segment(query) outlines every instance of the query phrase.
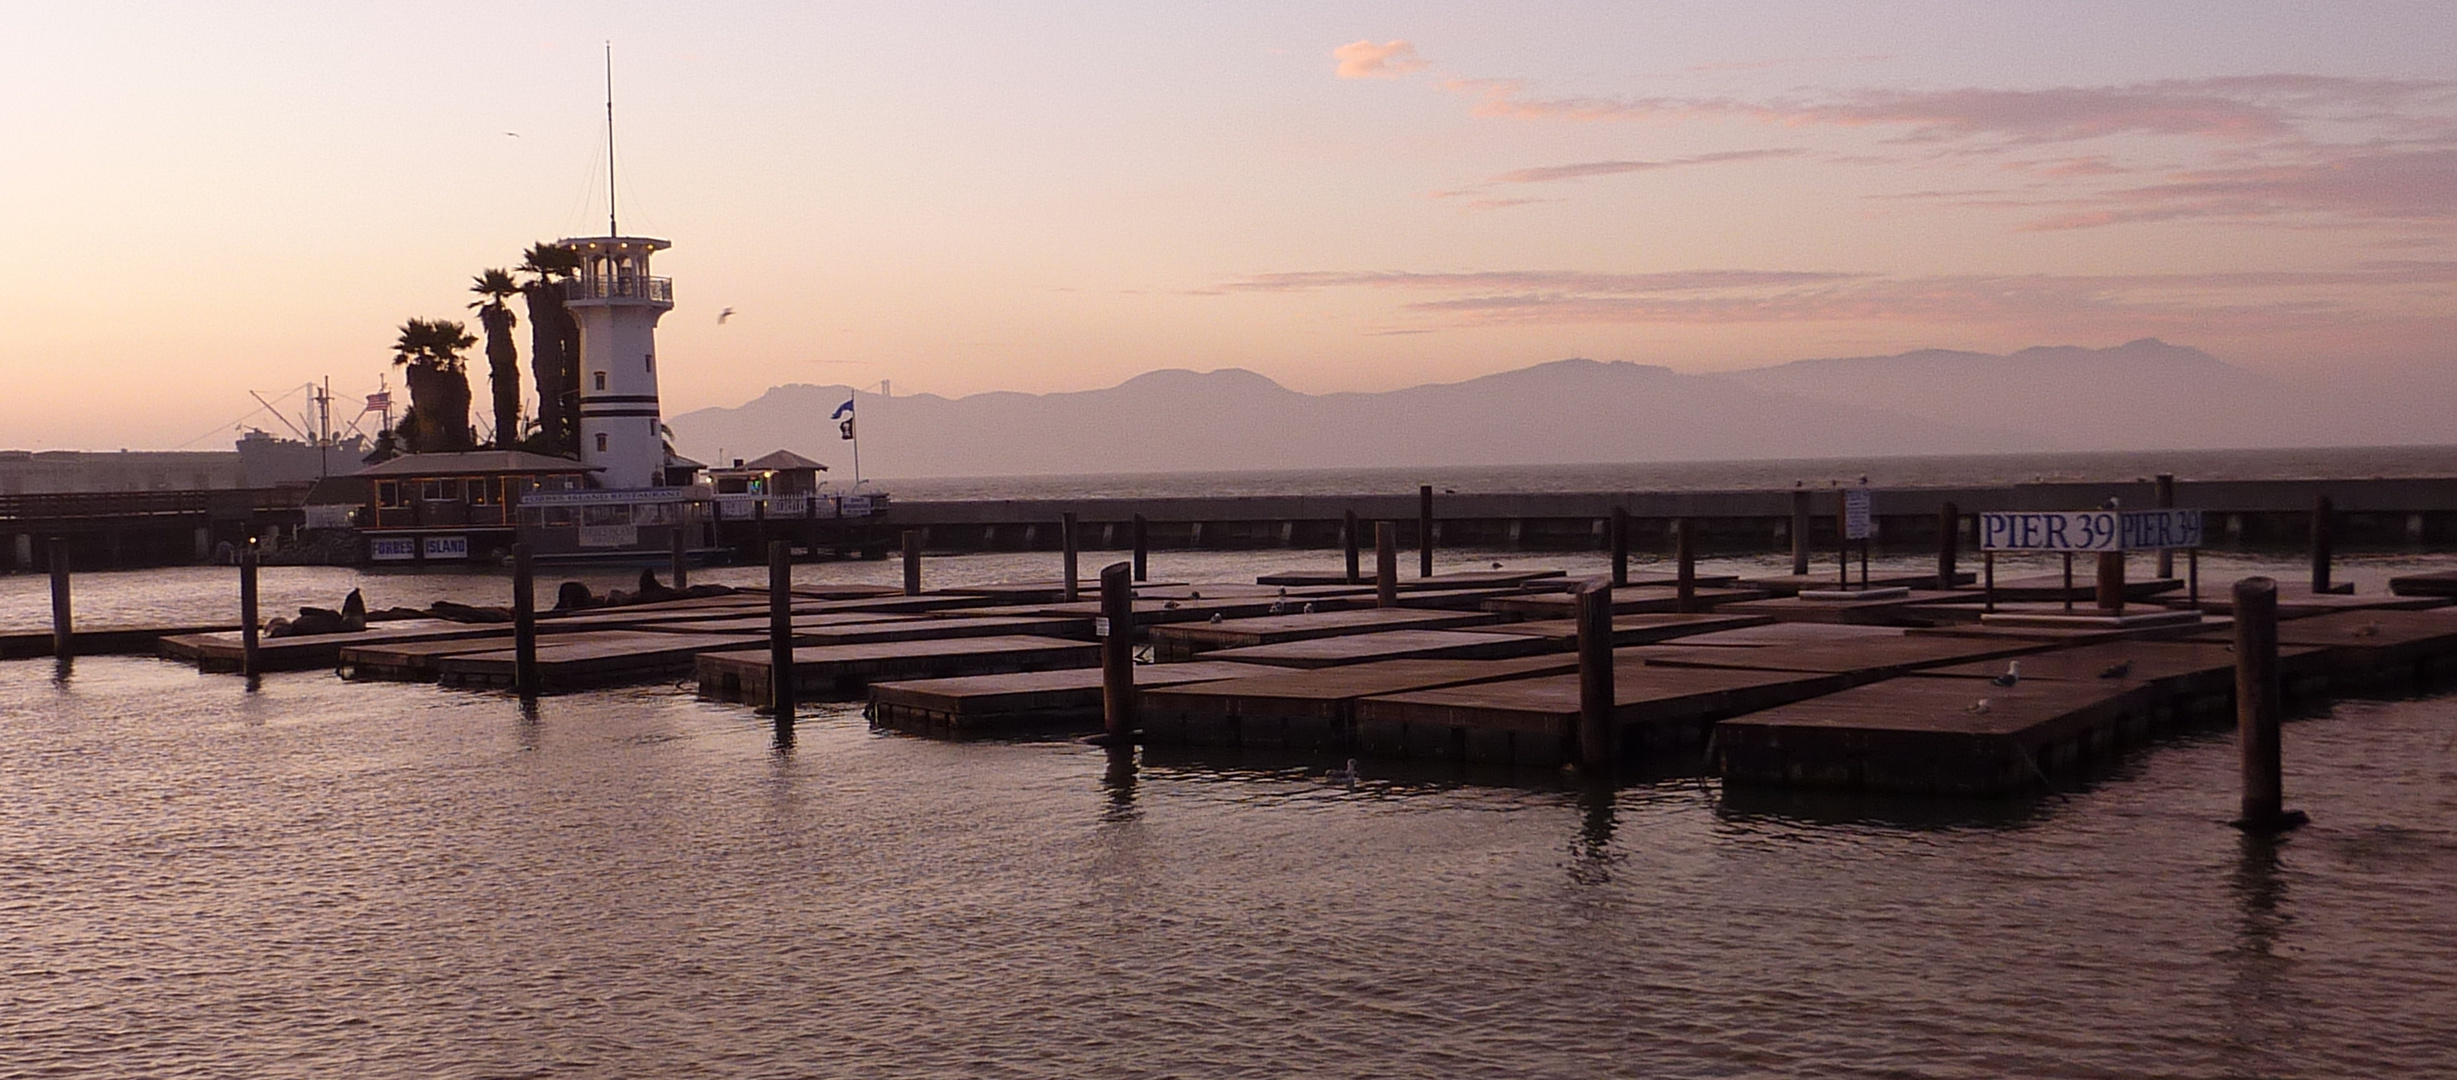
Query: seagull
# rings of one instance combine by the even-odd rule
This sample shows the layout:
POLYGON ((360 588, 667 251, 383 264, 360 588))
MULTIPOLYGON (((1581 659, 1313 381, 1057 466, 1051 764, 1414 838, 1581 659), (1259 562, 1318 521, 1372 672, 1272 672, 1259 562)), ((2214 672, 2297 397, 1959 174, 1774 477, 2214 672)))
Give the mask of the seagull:
POLYGON ((1224 622, 1224 613, 1218 612, 1214 612, 1210 617, 1208 621, 1212 624, 1219 624, 1224 622))
POLYGON ((728 321, 735 311, 732 307, 726 307, 721 310, 717 317, 718 324, 723 325, 728 321))
POLYGON ((2104 679, 2120 679, 2129 675, 2133 667, 2133 661, 2128 659, 2110 665, 2100 672, 2098 677, 2104 679))
POLYGON ((1190 590, 1189 597, 1191 599, 1202 599, 1199 590, 1190 590))
POLYGON ((1995 677, 1991 680, 1994 685, 2002 687, 2013 687, 2019 682, 2020 677, 2018 660, 2009 661, 2007 670, 2002 674, 1995 677))
POLYGON ((2105 510, 2116 510, 2120 508, 2120 501, 2118 497, 2112 496, 2105 500, 2100 509, 2105 510))
POLYGON ((1330 770, 1326 775, 1326 779, 1332 782, 1347 785, 1353 785, 1359 778, 1358 764, 1356 758, 1349 758, 1343 768, 1330 770))
POLYGON ((2376 636, 2381 633, 2382 625, 2376 620, 2355 629, 2352 635, 2360 637, 2376 636))
POLYGON ((1313 614, 1316 610, 1315 606, 1311 601, 1304 604, 1302 611, 1303 614, 1313 614))
POLYGON ((1983 698, 1966 707, 1966 712, 1975 715, 1983 715, 1991 712, 1991 700, 1983 698))
POLYGON ((511 131, 506 131, 502 133, 507 137, 519 138, 521 137, 520 133, 511 131))
POLYGON ((1174 610, 1180 607, 1179 601, 1174 600, 1165 601, 1162 606, 1164 610, 1174 610))

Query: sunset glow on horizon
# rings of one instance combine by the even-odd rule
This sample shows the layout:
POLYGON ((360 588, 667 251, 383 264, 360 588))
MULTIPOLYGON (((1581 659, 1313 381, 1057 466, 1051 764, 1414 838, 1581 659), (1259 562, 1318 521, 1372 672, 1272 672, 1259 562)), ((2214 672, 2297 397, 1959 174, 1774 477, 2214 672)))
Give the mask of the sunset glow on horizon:
POLYGON ((1703 371, 1929 347, 1990 351, 2159 337, 2281 379, 2449 386, 2457 376, 2457 8, 2437 3, 1946 4, 1782 2, 1687 12, 1620 4, 918 7, 497 5, 20 7, 0 22, 13 256, 0 265, 0 448, 224 448, 252 401, 329 375, 344 398, 374 390, 403 320, 470 317, 469 279, 538 241, 606 229, 602 47, 613 42, 622 230, 669 239, 677 306, 659 329, 665 414, 742 402, 779 383, 893 384, 897 394, 1088 390, 1157 368, 1249 368, 1304 392, 1393 389, 1580 356, 1703 371))

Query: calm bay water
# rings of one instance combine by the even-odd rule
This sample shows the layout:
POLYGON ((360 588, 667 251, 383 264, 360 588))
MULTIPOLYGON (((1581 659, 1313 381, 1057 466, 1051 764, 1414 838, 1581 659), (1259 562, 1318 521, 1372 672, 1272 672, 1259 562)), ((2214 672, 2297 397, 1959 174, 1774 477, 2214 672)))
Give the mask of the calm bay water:
MULTIPOLYGON (((2314 1077, 2455 1075, 2447 1035, 2457 1024, 2457 699, 2345 703, 2286 729, 2289 799, 2316 823, 2271 845, 2234 832, 2235 747, 2224 733, 2167 741, 2064 795, 2006 804, 1754 796, 1681 775, 1594 794, 1554 774, 1366 765, 1355 786, 1332 783, 1322 759, 1154 754, 1123 759, 1070 743, 945 743, 869 732, 854 705, 824 708, 781 750, 761 718, 666 685, 550 698, 530 712, 505 695, 281 673, 258 687, 146 658, 0 662, 0 1075, 581 1077, 622 1076, 2314 1077)), ((79 576, 80 609, 97 622, 230 617, 234 571, 199 568, 79 576)), ((267 612, 364 587, 374 605, 501 601, 502 577, 269 568, 267 612)), ((1330 560, 1324 552, 1155 553, 1155 576, 1217 581, 1330 560)), ((932 584, 1054 577, 1053 552, 932 559, 932 584)), ((0 626, 43 626, 43 581, 0 577, 0 626)), ((1443 563, 1603 567, 1599 557, 1455 551, 1443 563)), ((2451 556, 2364 556, 2345 569, 2368 592, 2387 574, 2451 556)), ((2211 555, 2206 579, 2296 571, 2289 559, 2211 555)), ((892 563, 797 567, 800 581, 891 581, 892 563)), ((1770 569, 1773 555, 1708 568, 1770 569)), ((750 584, 757 569, 702 574, 750 584)))

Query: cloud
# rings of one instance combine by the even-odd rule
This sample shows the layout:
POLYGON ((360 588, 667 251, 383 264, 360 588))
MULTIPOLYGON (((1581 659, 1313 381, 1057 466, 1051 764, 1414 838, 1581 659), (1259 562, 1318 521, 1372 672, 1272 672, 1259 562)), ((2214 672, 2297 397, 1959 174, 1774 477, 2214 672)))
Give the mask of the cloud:
POLYGON ((1793 127, 1898 128, 1904 141, 1925 142, 1983 139, 2016 145, 2056 144, 2130 134, 2189 137, 2237 144, 2289 138, 2313 123, 2346 122, 2399 126, 2419 119, 2413 114, 2446 109, 2457 92, 2457 83, 2432 80, 2399 80, 2277 74, 2089 86, 2007 89, 1973 87, 1925 90, 1883 88, 1824 92, 1761 100, 1703 97, 1530 96, 1523 81, 1507 79, 1452 79, 1444 87, 1474 97, 1471 113, 1480 117, 1573 122, 1672 122, 1733 119, 1793 127))
POLYGON ((1393 40, 1377 45, 1368 39, 1348 43, 1332 50, 1332 55, 1337 62, 1335 76, 1342 79, 1393 78, 1420 70, 1427 66, 1427 61, 1418 56, 1413 44, 1405 40, 1393 40))
POLYGON ((2069 208, 2024 226, 2030 231, 2053 231, 2131 222, 2219 219, 2245 220, 2301 217, 2363 223, 2392 222, 2457 222, 2457 147, 2411 150, 2347 149, 2302 162, 2182 171, 2159 183, 2117 190, 2082 200, 2065 200, 2069 208))
POLYGON ((1612 160, 1520 169, 1498 175, 1491 182, 1514 184, 1541 183, 1563 180, 1657 170, 1687 166, 1798 156, 1808 152, 1797 148, 1780 148, 1719 152, 1665 160, 1612 160))
POLYGON ((1367 287, 1430 290, 1490 289, 1530 289, 1560 292, 1649 293, 1794 285, 1846 280, 1867 275, 1818 271, 1698 270, 1619 274, 1578 271, 1478 271, 1456 272, 1359 271, 1301 271, 1263 274, 1220 284, 1223 292, 1293 292, 1335 288, 1367 287))

